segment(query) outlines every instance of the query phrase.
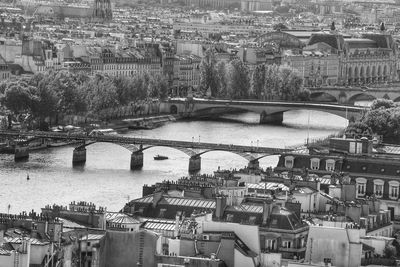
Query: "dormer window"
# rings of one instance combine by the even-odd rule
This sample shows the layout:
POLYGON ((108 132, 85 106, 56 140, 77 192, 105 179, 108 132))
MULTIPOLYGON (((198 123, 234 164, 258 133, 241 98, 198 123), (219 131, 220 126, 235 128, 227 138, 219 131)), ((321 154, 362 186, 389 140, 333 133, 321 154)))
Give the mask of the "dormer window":
POLYGON ((374 182, 374 193, 376 197, 380 198, 384 195, 383 194, 384 181, 380 179, 375 179, 374 182))
POLYGON ((165 216, 165 214, 167 209, 163 208, 164 209, 160 209, 159 214, 159 218, 164 218, 165 216))
POLYGON ((396 200, 399 196, 399 187, 400 183, 397 181, 389 181, 389 198, 392 199, 396 200))
POLYGON ((366 184, 367 180, 364 178, 360 178, 362 177, 356 179, 357 192, 356 190, 356 193, 357 197, 365 197, 366 189, 366 184))
POLYGON ((285 167, 288 168, 293 168, 294 164, 294 157, 292 156, 286 156, 285 159, 285 167))
POLYGON ((311 160, 311 164, 310 168, 313 170, 319 170, 320 163, 320 159, 316 158, 312 158, 311 160))
POLYGON ((326 170, 329 171, 334 171, 335 169, 335 160, 331 159, 327 159, 329 160, 326 160, 326 170))
POLYGON ((361 154, 362 152, 362 143, 360 142, 350 142, 349 145, 349 153, 356 154, 361 154))

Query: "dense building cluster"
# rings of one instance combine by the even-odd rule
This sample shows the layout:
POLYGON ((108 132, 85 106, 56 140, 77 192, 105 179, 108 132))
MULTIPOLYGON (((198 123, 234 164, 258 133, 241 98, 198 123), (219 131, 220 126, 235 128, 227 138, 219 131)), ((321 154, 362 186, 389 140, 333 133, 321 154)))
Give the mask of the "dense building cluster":
POLYGON ((172 181, 167 180, 143 187, 143 197, 129 201, 118 213, 88 202, 72 202, 69 206, 47 205, 38 215, 34 212, 17 215, 0 214, 0 263, 8 267, 17 260, 33 264, 40 262, 65 265, 71 263, 99 266, 125 266, 136 264, 143 266, 160 266, 164 265, 187 266, 324 266, 327 262, 335 266, 357 266, 373 264, 391 265, 395 263, 394 256, 399 254, 397 235, 399 212, 398 202, 399 190, 396 148, 362 139, 347 139, 331 138, 329 151, 303 150, 291 153, 282 154, 276 168, 266 170, 250 168, 231 171, 218 170, 212 175, 195 175, 172 181))

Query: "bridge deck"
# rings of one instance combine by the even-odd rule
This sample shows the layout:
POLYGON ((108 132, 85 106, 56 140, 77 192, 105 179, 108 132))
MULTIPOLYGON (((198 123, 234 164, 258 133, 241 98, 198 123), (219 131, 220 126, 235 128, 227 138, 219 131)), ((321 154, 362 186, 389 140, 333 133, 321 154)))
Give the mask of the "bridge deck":
POLYGON ((89 136, 82 134, 69 134, 37 131, 33 132, 24 132, 4 131, 0 131, 0 136, 7 137, 19 137, 17 138, 25 137, 48 138, 52 139, 75 140, 98 142, 116 143, 123 144, 145 145, 171 147, 190 148, 197 149, 216 150, 238 152, 242 152, 266 154, 279 154, 291 151, 291 149, 281 148, 276 148, 257 146, 259 147, 228 144, 221 144, 201 142, 179 141, 174 140, 154 139, 149 138, 127 137, 113 135, 93 136, 89 136))
MULTIPOLYGON (((294 102, 272 101, 268 101, 246 100, 232 100, 210 99, 206 99, 194 98, 191 103, 199 103, 215 105, 222 106, 220 105, 229 106, 241 106, 245 105, 260 106, 265 106, 286 107, 295 108, 314 109, 318 109, 325 110, 323 109, 338 110, 352 112, 361 112, 367 109, 359 106, 336 104, 321 103, 299 102, 294 102)), ((173 98, 167 101, 170 103, 183 104, 189 101, 183 98, 173 98)))

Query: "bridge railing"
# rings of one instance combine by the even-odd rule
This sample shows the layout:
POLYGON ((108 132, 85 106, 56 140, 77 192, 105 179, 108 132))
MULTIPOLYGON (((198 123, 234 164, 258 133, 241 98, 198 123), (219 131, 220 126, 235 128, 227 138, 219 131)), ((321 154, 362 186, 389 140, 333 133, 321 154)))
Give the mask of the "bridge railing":
POLYGON ((51 132, 35 131, 37 132, 22 132, 0 131, 0 136, 19 137, 33 137, 72 140, 77 140, 101 142, 122 143, 126 144, 147 145, 162 146, 179 147, 199 149, 205 149, 227 151, 244 152, 266 154, 278 154, 291 150, 284 148, 276 148, 257 146, 251 146, 227 144, 223 144, 203 142, 180 141, 174 140, 155 139, 134 137, 126 137, 114 135, 92 136, 84 134, 70 134, 51 132))

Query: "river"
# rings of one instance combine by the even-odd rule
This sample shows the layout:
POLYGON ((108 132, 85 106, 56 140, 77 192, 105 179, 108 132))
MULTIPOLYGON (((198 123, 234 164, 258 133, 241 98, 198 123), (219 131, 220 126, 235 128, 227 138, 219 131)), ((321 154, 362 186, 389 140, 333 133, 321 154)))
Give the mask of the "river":
MULTIPOLYGON (((111 211, 119 211, 128 200, 141 197, 143 184, 151 184, 166 179, 175 179, 187 175, 188 163, 188 156, 176 149, 156 147, 146 150, 144 154, 144 166, 142 170, 130 171, 130 152, 118 145, 99 143, 87 147, 87 163, 82 167, 72 167, 72 155, 73 147, 67 147, 31 152, 29 161, 15 163, 12 155, 0 155, 0 212, 7 212, 10 204, 10 213, 17 213, 34 209, 38 211, 47 204, 57 204, 66 205, 75 200, 82 200, 92 202, 99 206, 104 206, 111 211), (167 155, 170 159, 163 161, 154 161, 152 157, 158 154, 167 155), (30 180, 25 179, 29 172, 30 180)), ((253 113, 225 116, 223 121, 181 121, 170 123, 152 130, 133 131, 123 134, 127 136, 138 136, 165 139, 212 142, 219 143, 277 147, 283 147, 303 143, 307 136, 311 138, 324 137, 337 132, 344 128, 348 124, 345 119, 326 113, 314 111, 295 111, 284 113, 284 126, 258 125, 259 115, 253 113)), ((210 152, 202 155, 202 173, 211 173, 219 167, 223 169, 240 168, 247 165, 247 161, 239 156, 228 152, 210 152)), ((275 166, 277 162, 277 156, 271 156, 260 160, 261 167, 275 166)))

